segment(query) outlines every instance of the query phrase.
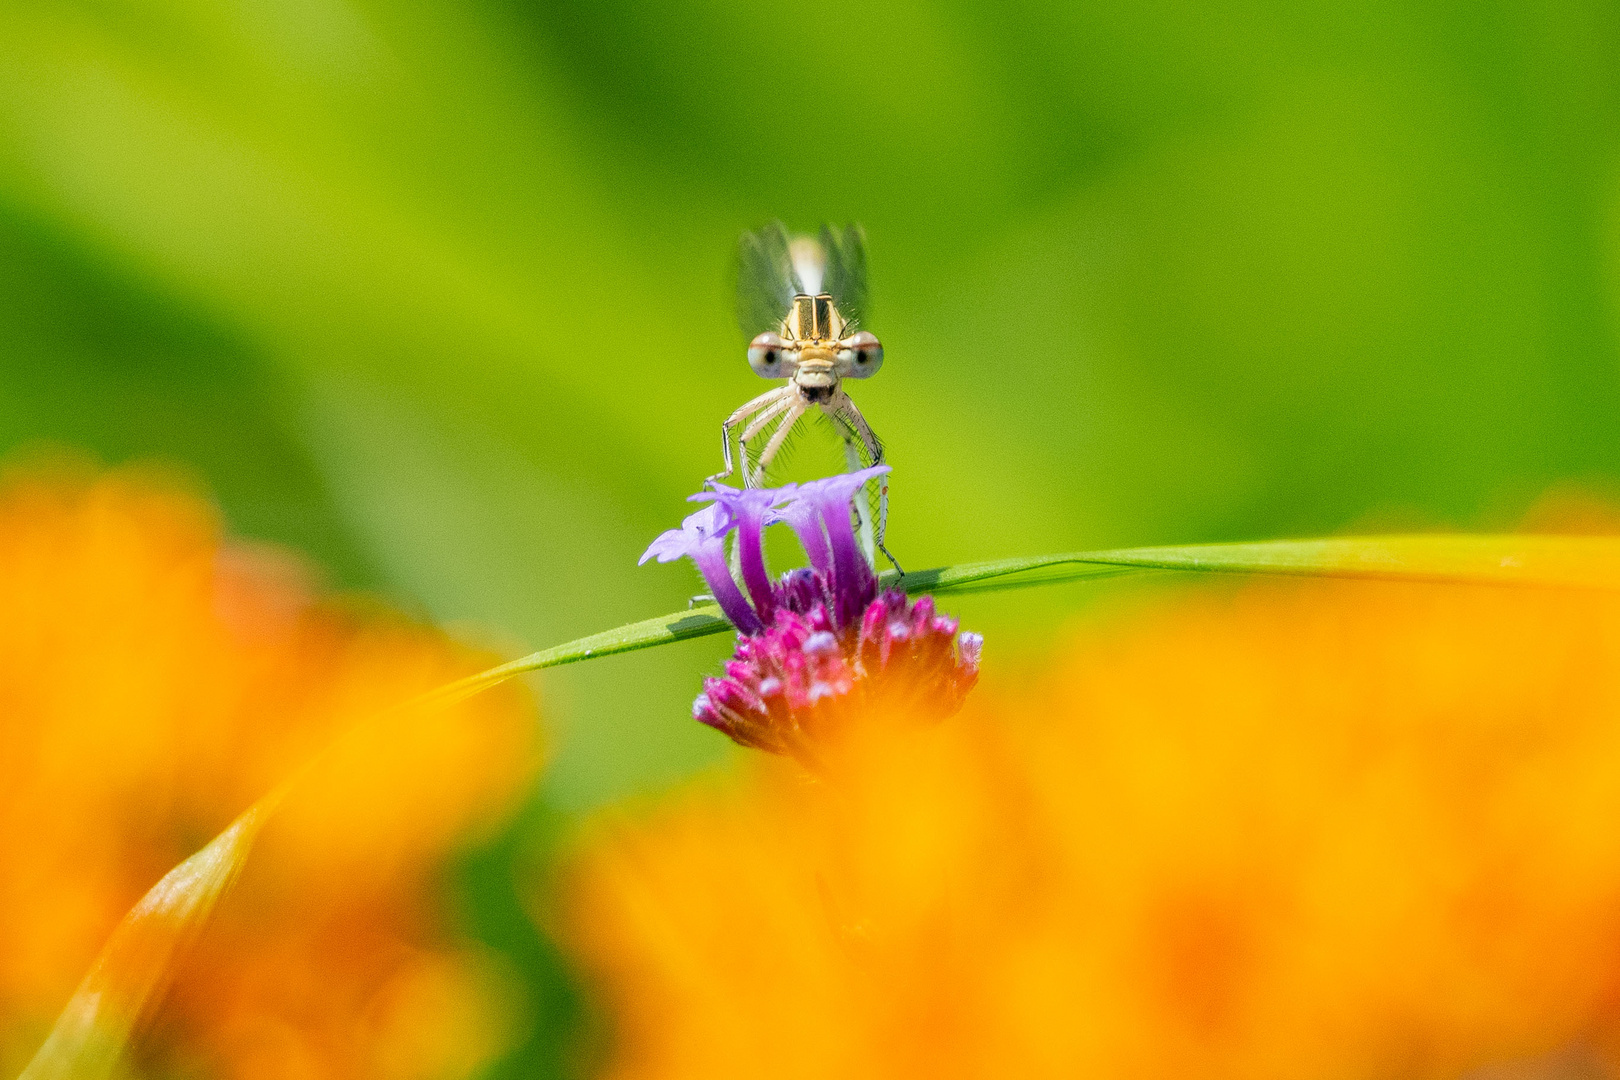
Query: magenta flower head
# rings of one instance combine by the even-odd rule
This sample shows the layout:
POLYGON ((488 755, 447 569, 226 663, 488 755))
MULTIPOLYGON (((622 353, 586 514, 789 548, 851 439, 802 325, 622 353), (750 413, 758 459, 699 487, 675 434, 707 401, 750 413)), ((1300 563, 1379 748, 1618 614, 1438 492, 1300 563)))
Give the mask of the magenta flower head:
POLYGON ((824 765, 825 750, 860 719, 882 714, 906 722, 935 722, 956 712, 978 678, 982 636, 960 631, 956 619, 937 613, 931 596, 910 601, 901 590, 879 591, 879 579, 856 538, 851 503, 869 480, 889 470, 882 466, 779 489, 718 488, 692 497, 712 504, 654 542, 642 560, 692 557, 740 639, 723 676, 709 678, 694 703, 693 716, 744 745, 793 756, 815 769, 824 765), (766 525, 788 523, 800 540, 810 564, 772 579, 765 562, 762 538, 766 525), (725 538, 736 531, 736 562, 748 596, 732 577, 724 552, 725 538))

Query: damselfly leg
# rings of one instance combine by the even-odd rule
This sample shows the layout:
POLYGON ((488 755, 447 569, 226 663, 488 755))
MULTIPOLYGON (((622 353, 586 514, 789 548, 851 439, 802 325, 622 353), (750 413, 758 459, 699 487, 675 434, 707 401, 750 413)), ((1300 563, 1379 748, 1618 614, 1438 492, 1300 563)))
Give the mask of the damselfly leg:
MULTIPOLYGON (((762 410, 768 410, 780 404, 787 404, 797 395, 790 384, 765 392, 740 407, 722 424, 723 463, 725 467, 723 472, 709 476, 705 481, 705 486, 715 484, 732 476, 737 470, 733 457, 731 433, 733 428, 762 410)), ((745 486, 749 486, 746 465, 746 457, 743 464, 745 486)))
MULTIPOLYGON (((841 390, 834 402, 824 408, 828 414, 843 430, 846 448, 846 457, 850 470, 854 471, 866 465, 879 465, 884 463, 884 450, 882 444, 852 399, 841 390), (867 461, 862 462, 862 450, 867 461)), ((888 504, 888 474, 878 477, 879 493, 879 506, 873 544, 903 576, 904 570, 885 545, 888 504)), ((871 531, 870 508, 865 498, 856 499, 856 507, 865 533, 871 531)))

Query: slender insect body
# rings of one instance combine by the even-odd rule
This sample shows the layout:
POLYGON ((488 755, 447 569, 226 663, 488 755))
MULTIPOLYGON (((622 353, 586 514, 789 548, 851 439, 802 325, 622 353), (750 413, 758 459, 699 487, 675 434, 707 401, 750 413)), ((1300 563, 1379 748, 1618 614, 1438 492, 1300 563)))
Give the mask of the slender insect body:
MULTIPOLYGON (((867 301, 864 236, 857 225, 838 230, 824 226, 819 237, 789 237, 779 222, 757 232, 744 234, 740 245, 739 322, 751 337, 747 354, 749 366, 761 377, 785 380, 782 385, 745 403, 726 420, 722 429, 725 471, 709 478, 711 484, 732 477, 740 463, 744 487, 764 486, 767 471, 802 418, 817 410, 831 421, 845 443, 847 465, 852 469, 883 463, 883 446, 843 386, 843 380, 867 378, 882 366, 883 347, 874 334, 858 328, 867 301), (740 462, 733 462, 732 432, 736 431, 740 462)), ((888 556, 883 544, 887 513, 887 477, 879 482, 879 511, 873 543, 888 556)), ((857 500, 864 532, 872 529, 863 500, 857 500)))

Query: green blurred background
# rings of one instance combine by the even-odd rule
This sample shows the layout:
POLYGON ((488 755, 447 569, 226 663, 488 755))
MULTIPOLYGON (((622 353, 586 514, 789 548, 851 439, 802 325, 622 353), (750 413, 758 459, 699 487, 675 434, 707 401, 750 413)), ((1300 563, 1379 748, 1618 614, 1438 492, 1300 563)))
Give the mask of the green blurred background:
MULTIPOLYGON (((777 216, 800 228, 855 219, 867 226, 885 371, 855 392, 896 466, 890 544, 909 566, 1089 547, 1317 534, 1385 520, 1481 529, 1509 525, 1550 485, 1615 488, 1620 466, 1620 7, 1584 0, 1507 3, 820 3, 585 0, 9 0, 0 19, 0 441, 5 449, 44 439, 88 447, 109 462, 158 456, 182 462, 211 485, 235 531, 308 551, 340 586, 376 591, 515 653, 682 606, 696 581, 685 567, 635 567, 636 557, 716 464, 719 420, 761 386, 745 365, 727 277, 736 233, 777 216)), ((545 980, 546 955, 500 884, 523 841, 608 800, 664 785, 724 756, 723 740, 686 720, 697 678, 725 649, 716 639, 558 671, 542 682, 557 751, 544 790, 515 832, 468 865, 469 921, 545 980)), ((1038 647, 1089 594, 1072 587, 978 597, 956 605, 1004 657, 1038 647)))

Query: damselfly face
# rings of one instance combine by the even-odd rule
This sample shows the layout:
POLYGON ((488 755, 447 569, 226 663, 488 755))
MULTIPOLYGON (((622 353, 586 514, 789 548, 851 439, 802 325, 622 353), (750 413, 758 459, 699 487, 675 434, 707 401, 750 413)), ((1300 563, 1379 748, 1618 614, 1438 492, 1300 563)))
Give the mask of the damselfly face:
POLYGON ((739 321, 752 338, 748 352, 749 364, 761 377, 790 379, 809 404, 832 402, 843 378, 862 378, 873 374, 882 363, 882 346, 871 332, 858 328, 867 300, 864 236, 857 225, 838 230, 824 225, 819 237, 789 237, 779 222, 757 232, 744 234, 740 248, 739 285, 739 321))
MULTIPOLYGON (((770 465, 795 427, 807 416, 819 414, 830 420, 844 442, 850 468, 883 463, 882 445, 842 386, 844 379, 870 377, 883 363, 883 347, 875 335, 861 327, 867 304, 866 256, 863 230, 855 224, 840 229, 824 225, 817 237, 791 237, 779 221, 758 231, 743 234, 739 247, 738 319, 749 340, 748 365, 761 377, 786 380, 784 385, 755 398, 734 412, 722 427, 726 471, 709 479, 716 482, 734 474, 731 429, 741 426, 738 441, 745 487, 763 485, 770 465)), ((881 548, 887 505, 887 481, 882 482, 876 544, 881 548)))
MULTIPOLYGON (((748 362, 757 375, 768 378, 785 378, 797 381, 801 360, 806 358, 806 345, 802 340, 772 332, 766 332, 756 336, 749 345, 748 362)), ((832 354, 834 372, 838 378, 866 378, 876 373, 883 363, 883 347, 874 334, 867 331, 858 331, 834 342, 832 354)))

